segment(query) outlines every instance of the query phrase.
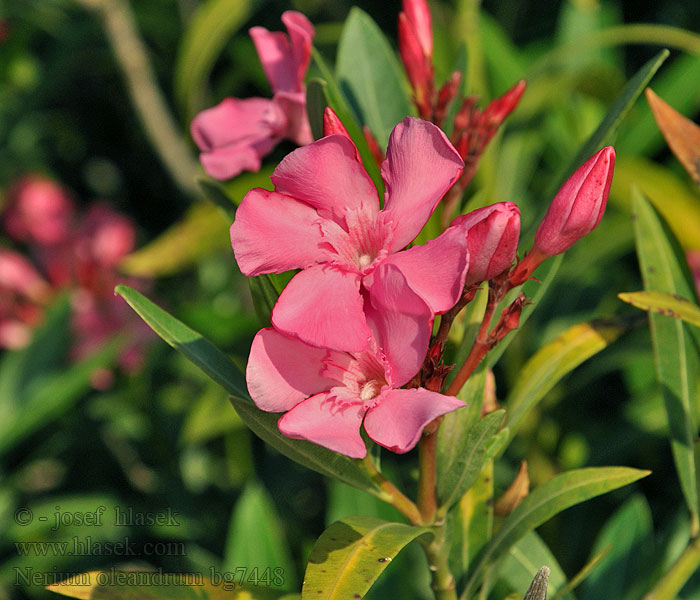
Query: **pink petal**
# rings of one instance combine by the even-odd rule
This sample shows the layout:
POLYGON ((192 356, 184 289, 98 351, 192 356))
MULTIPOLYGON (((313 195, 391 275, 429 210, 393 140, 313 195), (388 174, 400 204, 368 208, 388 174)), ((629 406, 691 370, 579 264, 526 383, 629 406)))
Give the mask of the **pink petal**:
POLYGON ((316 265, 300 272, 292 279, 280 296, 272 312, 272 324, 283 333, 297 337, 303 341, 315 346, 330 348, 341 351, 358 352, 364 349, 371 334, 366 322, 360 290, 360 282, 359 275, 346 272, 328 265, 316 265))
POLYGON ((396 265, 406 278, 410 287, 424 299, 435 314, 445 312, 454 306, 461 296, 464 287, 465 277, 469 263, 466 237, 463 231, 456 228, 447 230, 437 238, 422 246, 415 246, 407 250, 390 255, 383 263, 396 265))
POLYGON ((258 331, 252 345, 246 372, 246 379, 252 399, 260 409, 271 412, 282 412, 290 409, 309 396, 329 389, 335 384, 321 375, 325 367, 322 361, 329 351, 310 346, 296 339, 285 336, 271 328, 258 331))
POLYGON ((315 209, 282 194, 257 188, 250 191, 243 199, 236 213, 236 217, 230 231, 233 249, 240 269, 247 276, 273 272, 279 273, 298 268, 305 268, 325 259, 327 254, 319 247, 322 237, 319 217, 315 209))
POLYGON ((283 130, 286 125, 283 115, 279 109, 271 100, 262 98, 250 98, 244 99, 226 98, 217 105, 201 112, 194 118, 190 126, 191 135, 201 151, 208 151, 244 142, 251 143, 264 138, 273 137, 283 130))
POLYGON ((251 98, 243 100, 227 98, 218 105, 202 112, 191 122, 191 135, 202 152, 200 159, 206 172, 213 177, 221 180, 230 179, 244 170, 253 171, 259 170, 262 158, 273 149, 288 127, 288 120, 285 112, 278 103, 263 98, 251 98))
POLYGON ((366 448, 359 431, 363 415, 365 411, 361 403, 353 404, 345 404, 336 400, 337 395, 345 396, 345 390, 341 388, 335 388, 329 392, 318 394, 302 402, 281 417, 278 423, 279 430, 285 435, 293 438, 306 440, 353 458, 363 458, 366 454, 366 448))
POLYGON ((387 379, 392 386, 399 387, 409 381, 420 369, 426 353, 431 333, 431 321, 433 314, 429 306, 410 287, 401 271, 394 265, 382 264, 375 270, 369 290, 369 302, 365 308, 368 322, 374 331, 378 346, 385 356, 388 366, 387 379))
POLYGON ((49 293, 49 286, 36 269, 23 255, 13 251, 0 249, 0 290, 4 288, 9 291, 35 300, 39 299, 45 294, 49 293))
POLYGON ((447 396, 421 388, 404 390, 389 390, 380 395, 378 404, 367 412, 364 422, 364 426, 370 438, 382 446, 394 452, 404 453, 412 449, 420 439, 424 427, 436 418, 466 405, 465 403, 452 396, 447 396))
POLYGON ((287 11, 282 14, 281 19, 286 27, 289 35, 291 50, 295 67, 296 81, 297 90, 301 92, 304 88, 304 79, 310 62, 312 42, 315 32, 311 22, 302 13, 295 11, 287 11))
POLYGON ((382 165, 381 171, 386 187, 385 203, 384 210, 390 214, 395 224, 395 236, 390 251, 396 251, 404 247, 416 237, 427 221, 440 200, 461 174, 464 164, 462 160, 442 131, 433 124, 411 117, 405 117, 394 129, 389 140, 386 159, 382 165))
POLYGON ((313 138, 306 108, 306 97, 304 93, 277 92, 272 101, 277 104, 281 111, 285 114, 287 125, 283 133, 283 137, 291 140, 301 146, 309 144, 313 142, 313 138))
POLYGON ((331 135, 292 152, 283 159, 271 177, 277 191, 287 194, 305 202, 318 209, 320 215, 343 224, 345 210, 364 209, 370 216, 379 210, 379 199, 372 181, 356 158, 356 150, 353 143, 341 135, 331 135))

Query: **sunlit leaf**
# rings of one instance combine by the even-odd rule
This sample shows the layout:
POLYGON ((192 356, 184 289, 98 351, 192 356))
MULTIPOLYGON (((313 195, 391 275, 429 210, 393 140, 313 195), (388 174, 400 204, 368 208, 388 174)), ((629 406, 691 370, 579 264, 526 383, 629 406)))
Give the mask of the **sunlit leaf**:
POLYGON ((395 556, 408 544, 420 536, 430 534, 429 529, 384 521, 373 517, 355 516, 342 519, 332 524, 315 543, 306 569, 302 591, 302 598, 317 598, 321 600, 343 600, 363 597, 395 556))
POLYGON ((646 311, 663 315, 673 318, 680 319, 692 325, 700 327, 700 307, 681 297, 669 293, 652 290, 648 291, 623 293, 617 294, 620 299, 636 307, 646 311))

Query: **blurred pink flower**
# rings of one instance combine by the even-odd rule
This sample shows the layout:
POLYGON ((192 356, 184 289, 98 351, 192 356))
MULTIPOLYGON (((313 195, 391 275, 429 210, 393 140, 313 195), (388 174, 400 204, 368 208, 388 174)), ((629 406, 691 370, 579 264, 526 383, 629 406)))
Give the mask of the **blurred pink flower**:
POLYGON ((7 234, 18 241, 47 246, 58 244, 66 240, 70 233, 75 211, 73 201, 65 188, 50 179, 37 175, 29 175, 14 183, 8 195, 5 211, 4 223, 7 234))
POLYGON ((458 227, 465 231, 467 238, 467 245, 469 253, 469 265, 465 285, 470 285, 489 280, 505 271, 511 267, 515 258, 518 245, 520 229, 520 213, 518 208, 513 202, 500 202, 471 212, 455 218, 451 223, 451 227, 458 227))
POLYGON ((367 452, 359 430, 362 424, 371 439, 394 452, 403 453, 413 448, 420 438, 423 428, 435 418, 464 406, 460 400, 421 388, 401 389, 419 370, 428 347, 432 309, 412 289, 396 265, 383 264, 377 268, 373 287, 365 305, 371 335, 367 348, 359 352, 345 352, 317 348, 270 328, 261 330, 253 342, 246 375, 250 395, 258 407, 268 412, 286 412, 278 421, 279 430, 289 437, 306 440, 354 458, 363 458, 367 452))
POLYGON ((126 283, 141 290, 149 284, 146 280, 122 277, 119 273, 118 263, 135 248, 135 229, 131 220, 102 203, 92 205, 83 217, 76 215, 72 202, 63 187, 53 182, 33 175, 20 180, 13 188, 5 219, 8 232, 19 241, 25 242, 36 258, 38 268, 17 252, 0 250, 0 347, 19 348, 30 342, 32 329, 40 324, 46 307, 58 292, 65 290, 71 295, 71 328, 75 339, 70 358, 79 360, 95 352, 114 336, 121 333, 126 339, 126 346, 120 357, 120 364, 125 371, 134 372, 142 363, 147 340, 153 336, 150 330, 112 291, 118 283, 126 283))
POLYGON ((419 233, 444 194, 461 174, 463 163, 443 133, 431 123, 408 117, 395 127, 390 137, 387 154, 381 170, 386 189, 384 207, 381 211, 376 188, 357 157, 355 145, 343 135, 330 135, 291 153, 281 162, 271 177, 276 190, 253 189, 242 201, 231 229, 232 246, 241 271, 248 276, 302 268, 281 293, 272 314, 272 324, 281 332, 313 345, 351 352, 364 351, 371 336, 363 308, 365 292, 372 288, 374 271, 381 264, 396 265, 406 278, 410 287, 426 301, 434 314, 444 312, 453 306, 461 295, 468 261, 465 235, 454 227, 426 244, 401 252, 419 233))
POLYGON ((272 100, 261 98, 236 99, 228 97, 215 107, 202 111, 191 123, 191 135, 201 151, 200 159, 205 170, 211 176, 221 180, 230 179, 245 170, 256 171, 260 169, 262 158, 267 154, 283 139, 288 139, 300 145, 309 144, 313 139, 307 115, 304 79, 310 61, 311 51, 311 41, 314 35, 313 26, 303 14, 295 11, 287 11, 281 16, 289 35, 280 32, 271 32, 262 27, 254 27, 249 31, 273 93, 272 100))
POLYGON ((686 253, 687 261, 694 279, 695 284, 698 296, 700 296, 700 250, 688 250, 686 253))
POLYGON ((9 348, 14 349, 23 347, 30 341, 32 329, 40 322, 43 314, 44 305, 50 296, 50 286, 28 260, 18 253, 12 251, 0 249, 0 348, 9 348))

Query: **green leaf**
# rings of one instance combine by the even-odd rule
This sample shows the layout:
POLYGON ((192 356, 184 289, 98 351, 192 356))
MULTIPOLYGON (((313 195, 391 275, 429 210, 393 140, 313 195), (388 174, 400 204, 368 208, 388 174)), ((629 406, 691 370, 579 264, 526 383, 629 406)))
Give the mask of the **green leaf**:
POLYGON ((700 327, 700 307, 690 302, 684 298, 665 292, 650 290, 650 291, 619 293, 618 297, 622 300, 636 307, 648 312, 655 313, 682 320, 697 327, 700 327))
POLYGON ((285 436, 280 433, 277 426, 279 415, 262 411, 255 406, 249 399, 233 395, 230 400, 240 417, 256 435, 272 446, 284 455, 310 469, 381 497, 381 493, 361 466, 361 462, 331 451, 315 444, 301 440, 296 440, 285 436))
POLYGON ((228 392, 238 396, 246 396, 246 385, 243 375, 231 360, 208 340, 153 303, 135 290, 125 285, 118 285, 115 290, 163 340, 180 352, 228 392))
POLYGON ((419 537, 430 533, 429 529, 384 521, 376 518, 363 516, 355 516, 342 519, 329 526, 315 543, 306 569, 302 591, 302 599, 334 600, 343 600, 363 597, 390 562, 407 544, 419 537))
POLYGON ((232 514, 222 566, 223 571, 230 572, 245 569, 250 572, 255 568, 260 576, 267 568, 272 572, 268 585, 285 589, 296 589, 298 584, 290 553, 286 542, 282 523, 276 511, 273 501, 261 484, 253 481, 248 483, 236 504, 232 514))
MULTIPOLYGON (((565 586, 567 579, 556 559, 545 543, 536 532, 532 531, 527 534, 512 547, 500 565, 498 575, 514 592, 519 592, 528 587, 532 579, 532 575, 543 565, 547 565, 550 569, 549 586, 555 591, 565 586)), ((572 594, 563 596, 564 600, 572 600, 572 594)))
POLYGON ((236 203, 228 194, 224 185, 212 178, 203 176, 195 179, 204 196, 215 205, 219 207, 224 213, 229 222, 233 222, 235 218, 236 203))
POLYGON ((269 327, 271 322, 271 313, 275 305, 280 293, 276 289, 269 275, 263 274, 258 276, 248 278, 248 282, 250 289, 255 311, 263 327, 269 327))
POLYGON ((209 0, 200 5, 192 17, 182 38, 174 68, 174 90, 175 98, 187 122, 200 110, 208 77, 219 55, 232 36, 243 24, 249 16, 252 3, 251 0, 209 0))
POLYGON ((323 117, 325 108, 328 104, 325 90, 327 83, 323 80, 319 78, 313 78, 307 83, 306 98, 306 109, 314 140, 317 140, 324 136, 323 117))
POLYGON ((336 113, 338 117, 346 128, 348 133, 358 149, 364 166, 378 191, 379 198, 384 198, 384 184, 380 174, 379 168, 370 150, 361 128, 356 119, 345 95, 337 82, 333 73, 319 52, 313 47, 312 52, 313 63, 318 69, 322 78, 327 84, 324 90, 327 103, 336 113))
POLYGON ((618 322, 608 321, 594 321, 575 325, 566 330, 554 340, 539 350, 521 369, 514 386, 505 403, 507 410, 504 426, 509 428, 511 440, 517 431, 523 419, 563 377, 589 358, 604 349, 625 331, 625 327, 618 322))
POLYGON ((215 580, 211 580, 198 573, 170 574, 157 571, 111 571, 94 571, 75 575, 61 582, 45 587, 50 591, 66 596, 83 600, 289 600, 298 599, 299 595, 286 593, 260 586, 240 585, 237 577, 250 575, 250 571, 246 572, 216 573, 215 580))
POLYGON ((407 83, 395 54, 382 32, 370 16, 356 6, 350 10, 339 42, 336 66, 336 75, 340 86, 354 107, 361 123, 367 124, 381 146, 386 148, 390 132, 399 121, 413 112, 408 93, 407 83))
POLYGON ((505 553, 525 535, 555 515, 576 504, 633 482, 649 474, 649 472, 623 467, 599 467, 573 470, 556 476, 530 493, 504 521, 483 553, 469 580, 461 598, 471 598, 475 592, 487 567, 505 553))
POLYGON ((443 506, 448 508, 458 501, 475 482, 481 472, 487 457, 487 450, 502 421, 505 411, 499 410, 486 415, 474 424, 466 435, 462 436, 460 446, 456 448, 455 459, 446 465, 438 463, 438 495, 443 506))
MULTIPOLYGON (((698 467, 693 446, 698 433, 698 378, 700 371, 700 358, 696 341, 682 321, 668 318, 662 315, 650 313, 649 318, 658 380, 661 386, 668 418, 672 451, 684 496, 692 515, 697 518, 699 509, 698 478, 698 467)), ((645 289, 663 291, 688 299, 695 299, 695 291, 682 251, 660 215, 639 191, 634 191, 633 196, 633 214, 638 257, 645 289)))
POLYGON ((597 538, 592 551, 593 556, 610 547, 610 551, 591 574, 583 587, 582 600, 595 600, 599 598, 613 598, 621 600, 634 600, 642 597, 647 589, 654 574, 655 561, 654 550, 654 535, 651 511, 643 496, 633 496, 606 522, 597 538))

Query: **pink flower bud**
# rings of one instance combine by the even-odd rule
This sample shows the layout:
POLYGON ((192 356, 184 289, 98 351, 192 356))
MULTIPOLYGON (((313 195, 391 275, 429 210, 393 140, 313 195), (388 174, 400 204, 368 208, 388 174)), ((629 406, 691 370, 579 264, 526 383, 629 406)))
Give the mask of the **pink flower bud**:
POLYGON ((484 119, 487 125, 493 127, 498 127, 505 119, 517 106, 526 88, 526 81, 521 80, 511 88, 502 96, 491 101, 484 112, 484 119))
POLYGON ((470 260, 465 285, 467 286, 484 281, 488 281, 511 267, 517 250, 520 230, 520 213, 518 208, 513 202, 501 202, 471 212, 454 219, 451 225, 464 228, 467 236, 467 244, 470 260))
POLYGON ((412 28, 421 47, 423 54, 428 58, 432 57, 433 46, 432 23, 430 10, 425 0, 403 0, 403 10, 412 28))
POLYGON ((347 130, 333 109, 329 105, 324 109, 323 120, 323 132, 324 136, 336 134, 341 135, 351 141, 352 140, 347 130))
POLYGON ((73 202, 65 189, 50 179, 35 175, 30 175, 18 181, 13 187, 9 195, 7 211, 5 217, 5 225, 9 235, 19 241, 48 246, 57 244, 65 240, 69 235, 74 214, 73 202))
POLYGON ((600 221, 606 206, 613 174, 615 151, 609 146, 599 151, 574 172, 557 193, 535 235, 533 251, 546 256, 552 256, 562 253, 571 247, 578 240, 592 231, 600 221))
POLYGON ((430 59, 425 54, 415 30, 406 14, 402 12, 399 16, 398 26, 399 50, 409 81, 414 92, 416 105, 422 118, 428 119, 432 111, 433 75, 430 59))

